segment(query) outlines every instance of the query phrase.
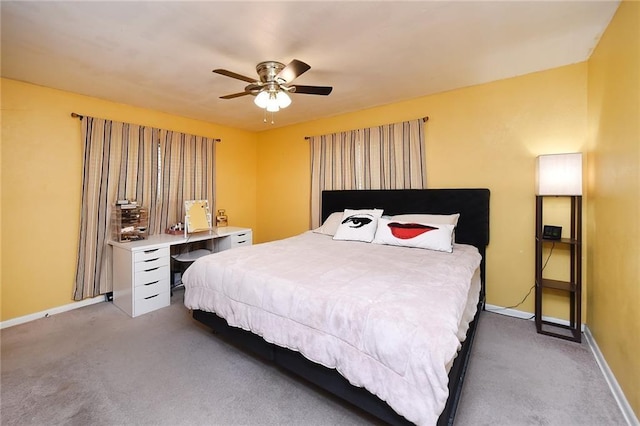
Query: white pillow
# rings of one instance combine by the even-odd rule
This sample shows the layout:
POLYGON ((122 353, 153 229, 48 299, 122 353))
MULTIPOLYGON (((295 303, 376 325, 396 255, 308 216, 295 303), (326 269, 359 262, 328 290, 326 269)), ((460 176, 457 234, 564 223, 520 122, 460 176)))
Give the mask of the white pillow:
POLYGON ((343 214, 341 222, 333 238, 335 240, 346 240, 371 242, 375 235, 379 218, 382 216, 383 210, 379 209, 357 210, 346 209, 343 214))
POLYGON ((446 215, 428 214, 408 214, 394 215, 390 217, 392 220, 412 222, 421 223, 444 224, 451 224, 456 226, 460 216, 459 212, 455 214, 446 215))
MULTIPOLYGON (((399 221, 403 221, 420 223, 445 224, 451 224, 457 227, 458 220, 461 214, 457 213, 455 214, 444 215, 436 214, 403 214, 392 216, 391 215, 391 219, 399 221)), ((454 228, 452 239, 455 243, 455 230, 454 228)))
POLYGON ((327 235, 334 236, 342 220, 343 212, 334 212, 327 218, 321 226, 313 230, 313 232, 327 235))
POLYGON ((420 223, 404 221, 380 219, 378 225, 373 243, 420 248, 446 252, 453 252, 453 233, 455 226, 451 224, 420 223))

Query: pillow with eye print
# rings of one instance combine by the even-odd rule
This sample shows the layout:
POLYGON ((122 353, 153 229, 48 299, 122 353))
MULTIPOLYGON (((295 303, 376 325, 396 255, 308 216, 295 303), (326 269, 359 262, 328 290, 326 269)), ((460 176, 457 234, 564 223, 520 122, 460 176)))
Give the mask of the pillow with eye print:
POLYGON ((378 219, 382 216, 383 210, 381 209, 355 210, 345 209, 340 224, 333 238, 335 240, 345 240, 371 242, 375 235, 378 219))

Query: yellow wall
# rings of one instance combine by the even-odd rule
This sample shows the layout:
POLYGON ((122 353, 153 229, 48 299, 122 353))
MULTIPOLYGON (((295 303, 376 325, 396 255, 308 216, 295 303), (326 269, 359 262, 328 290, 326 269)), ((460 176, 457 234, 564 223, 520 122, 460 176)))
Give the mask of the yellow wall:
POLYGON ((82 147, 79 120, 69 116, 72 111, 81 114, 163 128, 223 139, 216 147, 218 158, 216 166, 217 192, 216 206, 226 209, 232 225, 256 227, 256 134, 226 127, 28 84, 2 78, 2 178, 2 223, 1 319, 5 320, 72 303, 72 293, 75 274, 81 191, 82 163, 82 147))
POLYGON ((640 2, 623 1, 588 63, 589 146, 589 191, 588 228, 591 244, 588 251, 588 273, 590 285, 588 296, 588 325, 593 335, 637 416, 640 417, 640 184, 640 2))
MULTIPOLYGON (((510 306, 519 302, 534 284, 535 180, 535 157, 540 154, 583 151, 586 146, 586 88, 587 82, 586 63, 579 64, 421 98, 409 101, 260 133, 258 145, 259 162, 258 167, 258 239, 264 241, 290 236, 309 229, 310 159, 308 142, 303 137, 429 116, 426 126, 427 185, 431 188, 454 187, 486 187, 491 189, 491 241, 488 248, 487 283, 488 303, 503 306, 510 306)), ((547 303, 551 308, 546 314, 567 319, 568 307, 567 298, 547 303)), ((533 312, 533 294, 517 309, 533 312)))

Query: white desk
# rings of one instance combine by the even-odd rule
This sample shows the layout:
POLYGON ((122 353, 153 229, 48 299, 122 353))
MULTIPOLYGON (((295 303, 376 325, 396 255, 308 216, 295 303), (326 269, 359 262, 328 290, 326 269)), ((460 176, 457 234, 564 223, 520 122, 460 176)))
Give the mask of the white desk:
POLYGON ((144 240, 129 242, 108 241, 113 248, 112 276, 113 282, 113 303, 129 315, 135 317, 169 305, 171 280, 170 274, 171 246, 189 244, 199 242, 205 242, 207 249, 214 253, 246 245, 252 245, 252 230, 248 228, 232 227, 219 227, 215 231, 190 234, 187 239, 182 235, 160 234, 150 236, 144 240))

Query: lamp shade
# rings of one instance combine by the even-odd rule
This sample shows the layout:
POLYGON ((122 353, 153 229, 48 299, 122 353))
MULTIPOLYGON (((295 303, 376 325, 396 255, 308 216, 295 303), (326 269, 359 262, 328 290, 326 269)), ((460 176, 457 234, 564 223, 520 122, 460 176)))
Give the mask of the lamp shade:
POLYGON ((569 196, 582 196, 582 153, 568 153, 566 154, 560 154, 542 155, 537 157, 537 164, 536 195, 542 195, 569 196))

